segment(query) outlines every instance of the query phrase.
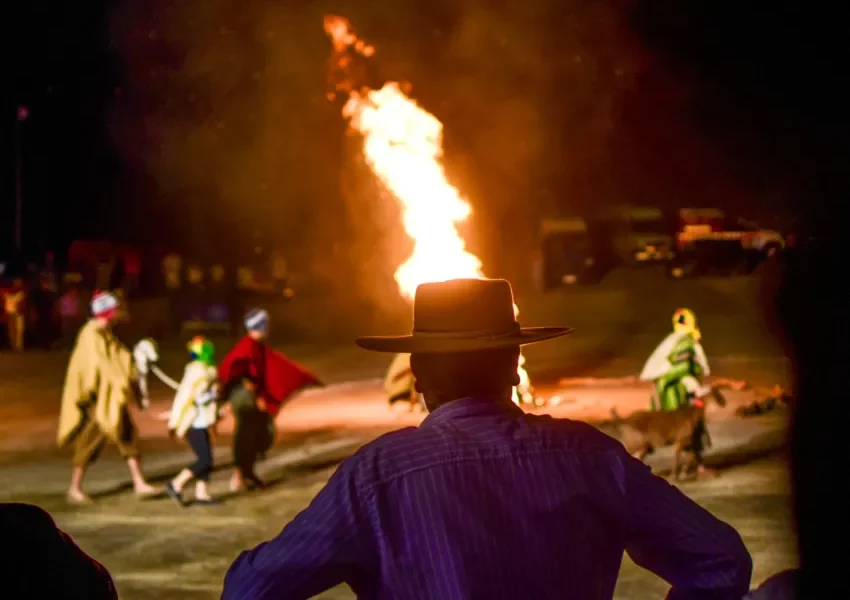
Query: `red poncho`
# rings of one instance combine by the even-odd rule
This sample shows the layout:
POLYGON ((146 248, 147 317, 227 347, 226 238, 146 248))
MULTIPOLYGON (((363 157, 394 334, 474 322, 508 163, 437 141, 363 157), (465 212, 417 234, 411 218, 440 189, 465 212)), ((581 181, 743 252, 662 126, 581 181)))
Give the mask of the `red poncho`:
POLYGON ((295 392, 312 385, 322 385, 318 378, 304 368, 261 342, 257 341, 246 335, 237 343, 221 362, 218 368, 219 379, 224 387, 237 379, 248 378, 256 384, 256 395, 266 400, 269 414, 275 416, 282 406, 295 392))

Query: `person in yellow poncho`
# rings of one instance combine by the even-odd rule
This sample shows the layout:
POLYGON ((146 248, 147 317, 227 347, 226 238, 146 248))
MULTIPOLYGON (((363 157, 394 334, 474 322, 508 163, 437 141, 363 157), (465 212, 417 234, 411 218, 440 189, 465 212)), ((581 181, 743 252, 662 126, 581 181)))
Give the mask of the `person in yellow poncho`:
POLYGON ((410 364, 410 354, 396 354, 386 374, 384 381, 384 387, 390 407, 394 407, 395 403, 403 401, 408 403, 410 411, 420 410, 424 411, 424 405, 421 400, 420 394, 414 388, 415 381, 410 364))
POLYGON ((128 410, 128 400, 138 397, 135 387, 138 378, 131 352, 111 332, 110 327, 117 314, 119 301, 112 293, 98 292, 92 298, 91 307, 93 316, 80 330, 71 355, 63 391, 57 438, 59 447, 73 445, 73 468, 71 482, 67 495, 68 501, 75 504, 90 503, 91 499, 83 492, 82 483, 86 470, 96 459, 106 442, 115 443, 127 461, 136 495, 144 497, 156 494, 157 490, 148 484, 141 471, 136 443, 136 431, 128 410))

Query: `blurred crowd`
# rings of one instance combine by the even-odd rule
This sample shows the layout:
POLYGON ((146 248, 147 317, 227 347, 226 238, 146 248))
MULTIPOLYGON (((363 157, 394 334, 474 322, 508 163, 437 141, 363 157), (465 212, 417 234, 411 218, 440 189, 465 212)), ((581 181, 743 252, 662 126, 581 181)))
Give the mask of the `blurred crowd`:
POLYGON ((0 285, 3 307, 0 317, 3 333, 0 347, 19 352, 28 349, 49 350, 57 346, 66 347, 71 343, 84 317, 81 311, 79 287, 73 283, 60 282, 53 260, 53 255, 48 253, 42 266, 31 265, 24 276, 16 277, 0 285))
POLYGON ((224 327, 229 330, 233 319, 243 312, 242 304, 250 299, 273 297, 288 299, 294 294, 288 286, 288 266, 280 252, 265 252, 261 247, 252 256, 231 264, 212 260, 202 261, 177 252, 145 253, 139 249, 115 245, 108 242, 75 242, 59 262, 49 250, 39 259, 22 263, 0 260, 0 335, 0 349, 18 352, 30 349, 68 348, 86 316, 86 303, 96 290, 113 290, 121 302, 120 320, 126 320, 129 299, 157 296, 168 297, 175 331, 180 331, 184 323, 191 322, 206 328, 224 327))

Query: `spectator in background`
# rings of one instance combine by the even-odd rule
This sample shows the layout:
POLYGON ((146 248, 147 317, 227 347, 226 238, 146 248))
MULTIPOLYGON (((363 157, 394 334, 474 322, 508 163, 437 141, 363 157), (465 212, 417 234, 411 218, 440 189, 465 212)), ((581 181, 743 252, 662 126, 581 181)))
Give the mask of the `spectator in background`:
POLYGON ((14 503, 0 504, 0 537, 4 542, 3 559, 0 563, 0 576, 3 597, 18 600, 40 599, 61 600, 118 600, 118 595, 111 577, 106 568, 83 552, 68 535, 61 531, 47 512, 34 505, 14 503))
POLYGON ((98 257, 98 263, 96 269, 96 273, 95 288, 100 290, 111 289, 112 279, 116 264, 115 258, 113 254, 110 250, 103 250, 98 257))
POLYGON ((214 288, 222 288, 225 284, 226 270, 223 264, 217 263, 210 267, 210 280, 214 288))
POLYGON ((187 264, 187 284, 194 290, 203 291, 205 275, 203 267, 197 262, 192 261, 187 264))
POLYGON ((181 295, 183 263, 182 258, 177 252, 169 252, 163 257, 161 266, 162 278, 169 301, 169 309, 172 331, 176 332, 180 331, 184 309, 181 295))
POLYGON ((182 258, 179 254, 172 252, 166 255, 162 261, 162 271, 163 279, 167 292, 172 293, 178 292, 181 287, 182 258))
POLYGON ((72 285, 67 290, 59 299, 59 309, 61 328, 61 338, 62 347, 67 348, 71 346, 81 323, 80 302, 79 293, 77 287, 72 285))
POLYGON ((4 310, 6 315, 7 331, 10 347, 14 352, 22 352, 24 349, 24 343, 26 328, 26 307, 27 295, 24 283, 22 279, 18 278, 13 281, 11 290, 6 293, 4 297, 4 310))
POLYGON ((41 278, 46 281, 46 288, 54 294, 58 292, 58 271, 55 265, 55 257, 52 251, 46 251, 45 256, 44 265, 41 272, 41 278))
POLYGON ((138 290, 141 271, 141 260, 138 252, 134 249, 130 249, 125 252, 124 259, 124 280, 122 284, 128 298, 134 296, 138 290))
POLYGON ((38 286, 31 294, 30 302, 34 313, 34 332, 33 341, 36 346, 44 350, 50 350, 55 339, 56 295, 52 289, 50 281, 42 275, 38 281, 38 286))

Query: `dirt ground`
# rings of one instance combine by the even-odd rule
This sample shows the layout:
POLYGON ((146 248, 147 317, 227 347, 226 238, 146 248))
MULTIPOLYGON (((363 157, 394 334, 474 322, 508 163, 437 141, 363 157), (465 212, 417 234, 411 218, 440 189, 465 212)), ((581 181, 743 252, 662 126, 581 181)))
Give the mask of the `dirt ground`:
MULTIPOLYGON (((67 456, 53 447, 62 355, 35 354, 18 357, 2 356, 4 371, 0 426, 0 500, 32 501, 52 512, 60 526, 112 571, 124 600, 218 598, 224 573, 239 552, 275 535, 320 489, 339 460, 384 431, 418 423, 423 415, 389 410, 376 379, 338 383, 302 394, 279 414, 280 440, 259 472, 273 484, 268 490, 236 497, 227 497, 230 423, 224 422, 216 447, 218 469, 213 478, 213 492, 226 501, 221 506, 179 508, 166 499, 136 500, 129 489, 126 470, 120 458, 110 451, 92 470, 86 484, 98 501, 93 507, 68 507, 63 499, 69 473, 67 456), (6 376, 5 365, 14 364, 14 377, 6 376)), ((728 407, 708 410, 714 444, 708 461, 724 469, 717 479, 681 483, 684 490, 710 510, 739 529, 754 557, 756 582, 781 569, 796 565, 794 542, 788 505, 790 497, 782 453, 786 417, 782 411, 747 419, 734 416, 735 408, 754 399, 751 392, 727 392, 728 407)), ((623 414, 646 407, 648 388, 625 379, 595 379, 542 383, 539 390, 545 398, 558 398, 559 405, 541 409, 556 416, 595 421, 607 418, 613 405, 623 414)), ((142 436, 146 470, 154 482, 162 484, 191 458, 185 448, 167 438, 162 415, 170 400, 165 388, 156 386, 152 408, 136 415, 142 436)), ((616 598, 662 597, 667 585, 625 559, 616 598)), ((782 377, 783 361, 770 359, 756 369, 767 384, 782 377)), ((669 469, 671 454, 663 450, 651 459, 654 469, 663 474, 669 469)), ((349 589, 342 587, 325 593, 322 598, 354 598, 349 589)))

